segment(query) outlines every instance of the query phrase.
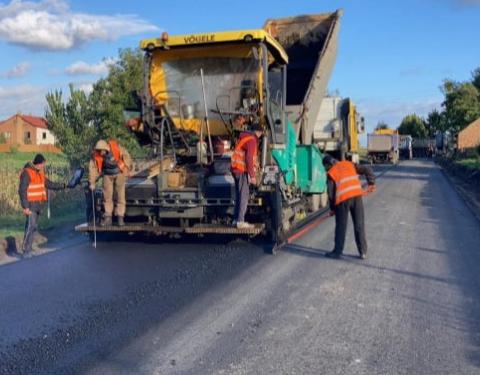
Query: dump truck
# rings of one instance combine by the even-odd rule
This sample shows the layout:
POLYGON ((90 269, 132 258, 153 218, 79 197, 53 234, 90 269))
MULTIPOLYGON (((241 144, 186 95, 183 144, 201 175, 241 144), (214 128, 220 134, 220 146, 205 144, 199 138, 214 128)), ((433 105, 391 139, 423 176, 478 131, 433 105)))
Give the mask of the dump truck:
POLYGON ((92 206, 88 222, 76 227, 77 231, 93 233, 116 232, 148 232, 159 235, 206 234, 263 235, 276 243, 282 240, 293 228, 323 212, 326 205, 326 173, 322 163, 322 154, 314 139, 314 129, 335 61, 337 40, 342 11, 332 13, 267 20, 263 29, 217 32, 173 36, 163 33, 160 37, 141 41, 140 46, 144 53, 144 86, 141 92, 132 94, 132 101, 137 105, 127 111, 130 115, 129 127, 136 134, 141 145, 148 150, 149 158, 137 161, 126 185, 126 204, 125 227, 96 225, 103 213, 102 189, 96 190, 86 206, 92 206), (230 171, 230 157, 240 129, 234 120, 240 115, 247 119, 246 126, 259 123, 265 131, 259 146, 257 185, 252 189, 246 218, 254 227, 240 229, 232 226, 235 198, 233 177, 230 171))
POLYGON ((350 160, 359 164, 359 144, 358 135, 364 133, 365 129, 365 124, 364 119, 357 111, 356 106, 350 98, 342 98, 338 96, 327 96, 322 100, 314 128, 314 141, 319 147, 323 153, 328 153, 339 160, 350 160))
POLYGON ((412 141, 412 137, 409 135, 400 135, 399 138, 399 156, 404 159, 411 160, 413 157, 412 141))
POLYGON ((367 142, 368 158, 371 164, 389 162, 393 164, 398 163, 399 157, 399 138, 398 134, 377 134, 367 134, 367 142))
POLYGON ((413 156, 415 158, 431 158, 435 154, 436 146, 436 140, 433 138, 413 138, 412 142, 413 156))

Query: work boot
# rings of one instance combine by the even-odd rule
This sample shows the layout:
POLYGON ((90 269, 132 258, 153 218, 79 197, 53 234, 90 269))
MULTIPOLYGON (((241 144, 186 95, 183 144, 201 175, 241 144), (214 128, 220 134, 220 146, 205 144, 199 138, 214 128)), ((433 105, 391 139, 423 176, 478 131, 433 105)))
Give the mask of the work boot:
POLYGON ((23 252, 22 257, 24 259, 28 259, 33 257, 33 252, 31 251, 26 251, 28 252, 23 252))
POLYGON ((117 219, 117 224, 120 228, 121 227, 125 226, 124 217, 122 216, 118 216, 117 219))
POLYGON ((105 216, 99 225, 103 227, 110 226, 112 225, 112 217, 110 216, 105 216))
POLYGON ((333 259, 339 259, 341 257, 341 253, 338 252, 334 250, 325 254, 325 257, 333 259))

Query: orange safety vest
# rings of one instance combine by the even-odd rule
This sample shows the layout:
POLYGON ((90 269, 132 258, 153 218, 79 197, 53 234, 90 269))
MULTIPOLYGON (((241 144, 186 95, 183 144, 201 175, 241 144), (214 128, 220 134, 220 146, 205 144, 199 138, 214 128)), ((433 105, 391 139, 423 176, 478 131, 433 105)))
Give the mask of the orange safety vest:
POLYGON ((330 168, 328 174, 335 183, 336 188, 335 206, 351 198, 364 195, 360 180, 353 163, 349 161, 339 161, 330 168))
POLYGON ((45 185, 46 180, 45 175, 43 171, 37 171, 30 168, 25 168, 24 170, 29 176, 30 181, 27 190, 27 202, 42 202, 47 200, 47 191, 45 185))
MULTIPOLYGON (((125 163, 122 156, 121 155, 120 150, 118 144, 115 140, 110 140, 108 143, 113 157, 122 173, 129 169, 128 168, 125 163)), ((96 150, 93 155, 97 168, 98 172, 100 173, 102 172, 103 162, 103 157, 100 152, 96 150)))
MULTIPOLYGON (((248 142, 256 138, 252 135, 243 138, 239 141, 234 150, 233 154, 231 158, 231 166, 232 170, 238 171, 243 173, 247 172, 246 158, 246 154, 243 146, 248 142)), ((257 155, 257 147, 255 147, 254 152, 254 162, 256 165, 257 155)))

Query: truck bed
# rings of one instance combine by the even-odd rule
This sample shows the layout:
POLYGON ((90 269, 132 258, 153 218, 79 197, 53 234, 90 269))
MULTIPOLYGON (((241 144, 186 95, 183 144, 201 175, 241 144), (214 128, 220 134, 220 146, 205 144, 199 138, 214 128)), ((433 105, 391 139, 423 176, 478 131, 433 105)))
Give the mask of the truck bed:
POLYGON ((328 83, 335 64, 337 47, 337 36, 339 29, 339 21, 343 11, 339 10, 331 13, 266 20, 264 27, 282 46, 289 56, 289 63, 287 67, 287 111, 291 111, 290 119, 295 127, 297 137, 302 134, 302 144, 312 144, 313 131, 322 100, 326 93, 328 83))

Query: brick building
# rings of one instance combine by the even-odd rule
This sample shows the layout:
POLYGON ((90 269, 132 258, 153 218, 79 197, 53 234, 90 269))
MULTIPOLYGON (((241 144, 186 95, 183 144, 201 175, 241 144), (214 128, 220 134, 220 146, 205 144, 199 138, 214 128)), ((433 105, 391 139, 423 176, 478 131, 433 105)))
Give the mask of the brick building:
POLYGON ((3 141, 0 145, 0 152, 9 152, 13 146, 22 152, 61 152, 61 150, 55 146, 55 137, 48 128, 46 121, 40 117, 25 115, 19 113, 3 121, 0 121, 0 134, 3 141))
POLYGON ((464 152, 474 148, 480 145, 480 118, 479 118, 470 124, 458 134, 458 147, 459 151, 464 152))

